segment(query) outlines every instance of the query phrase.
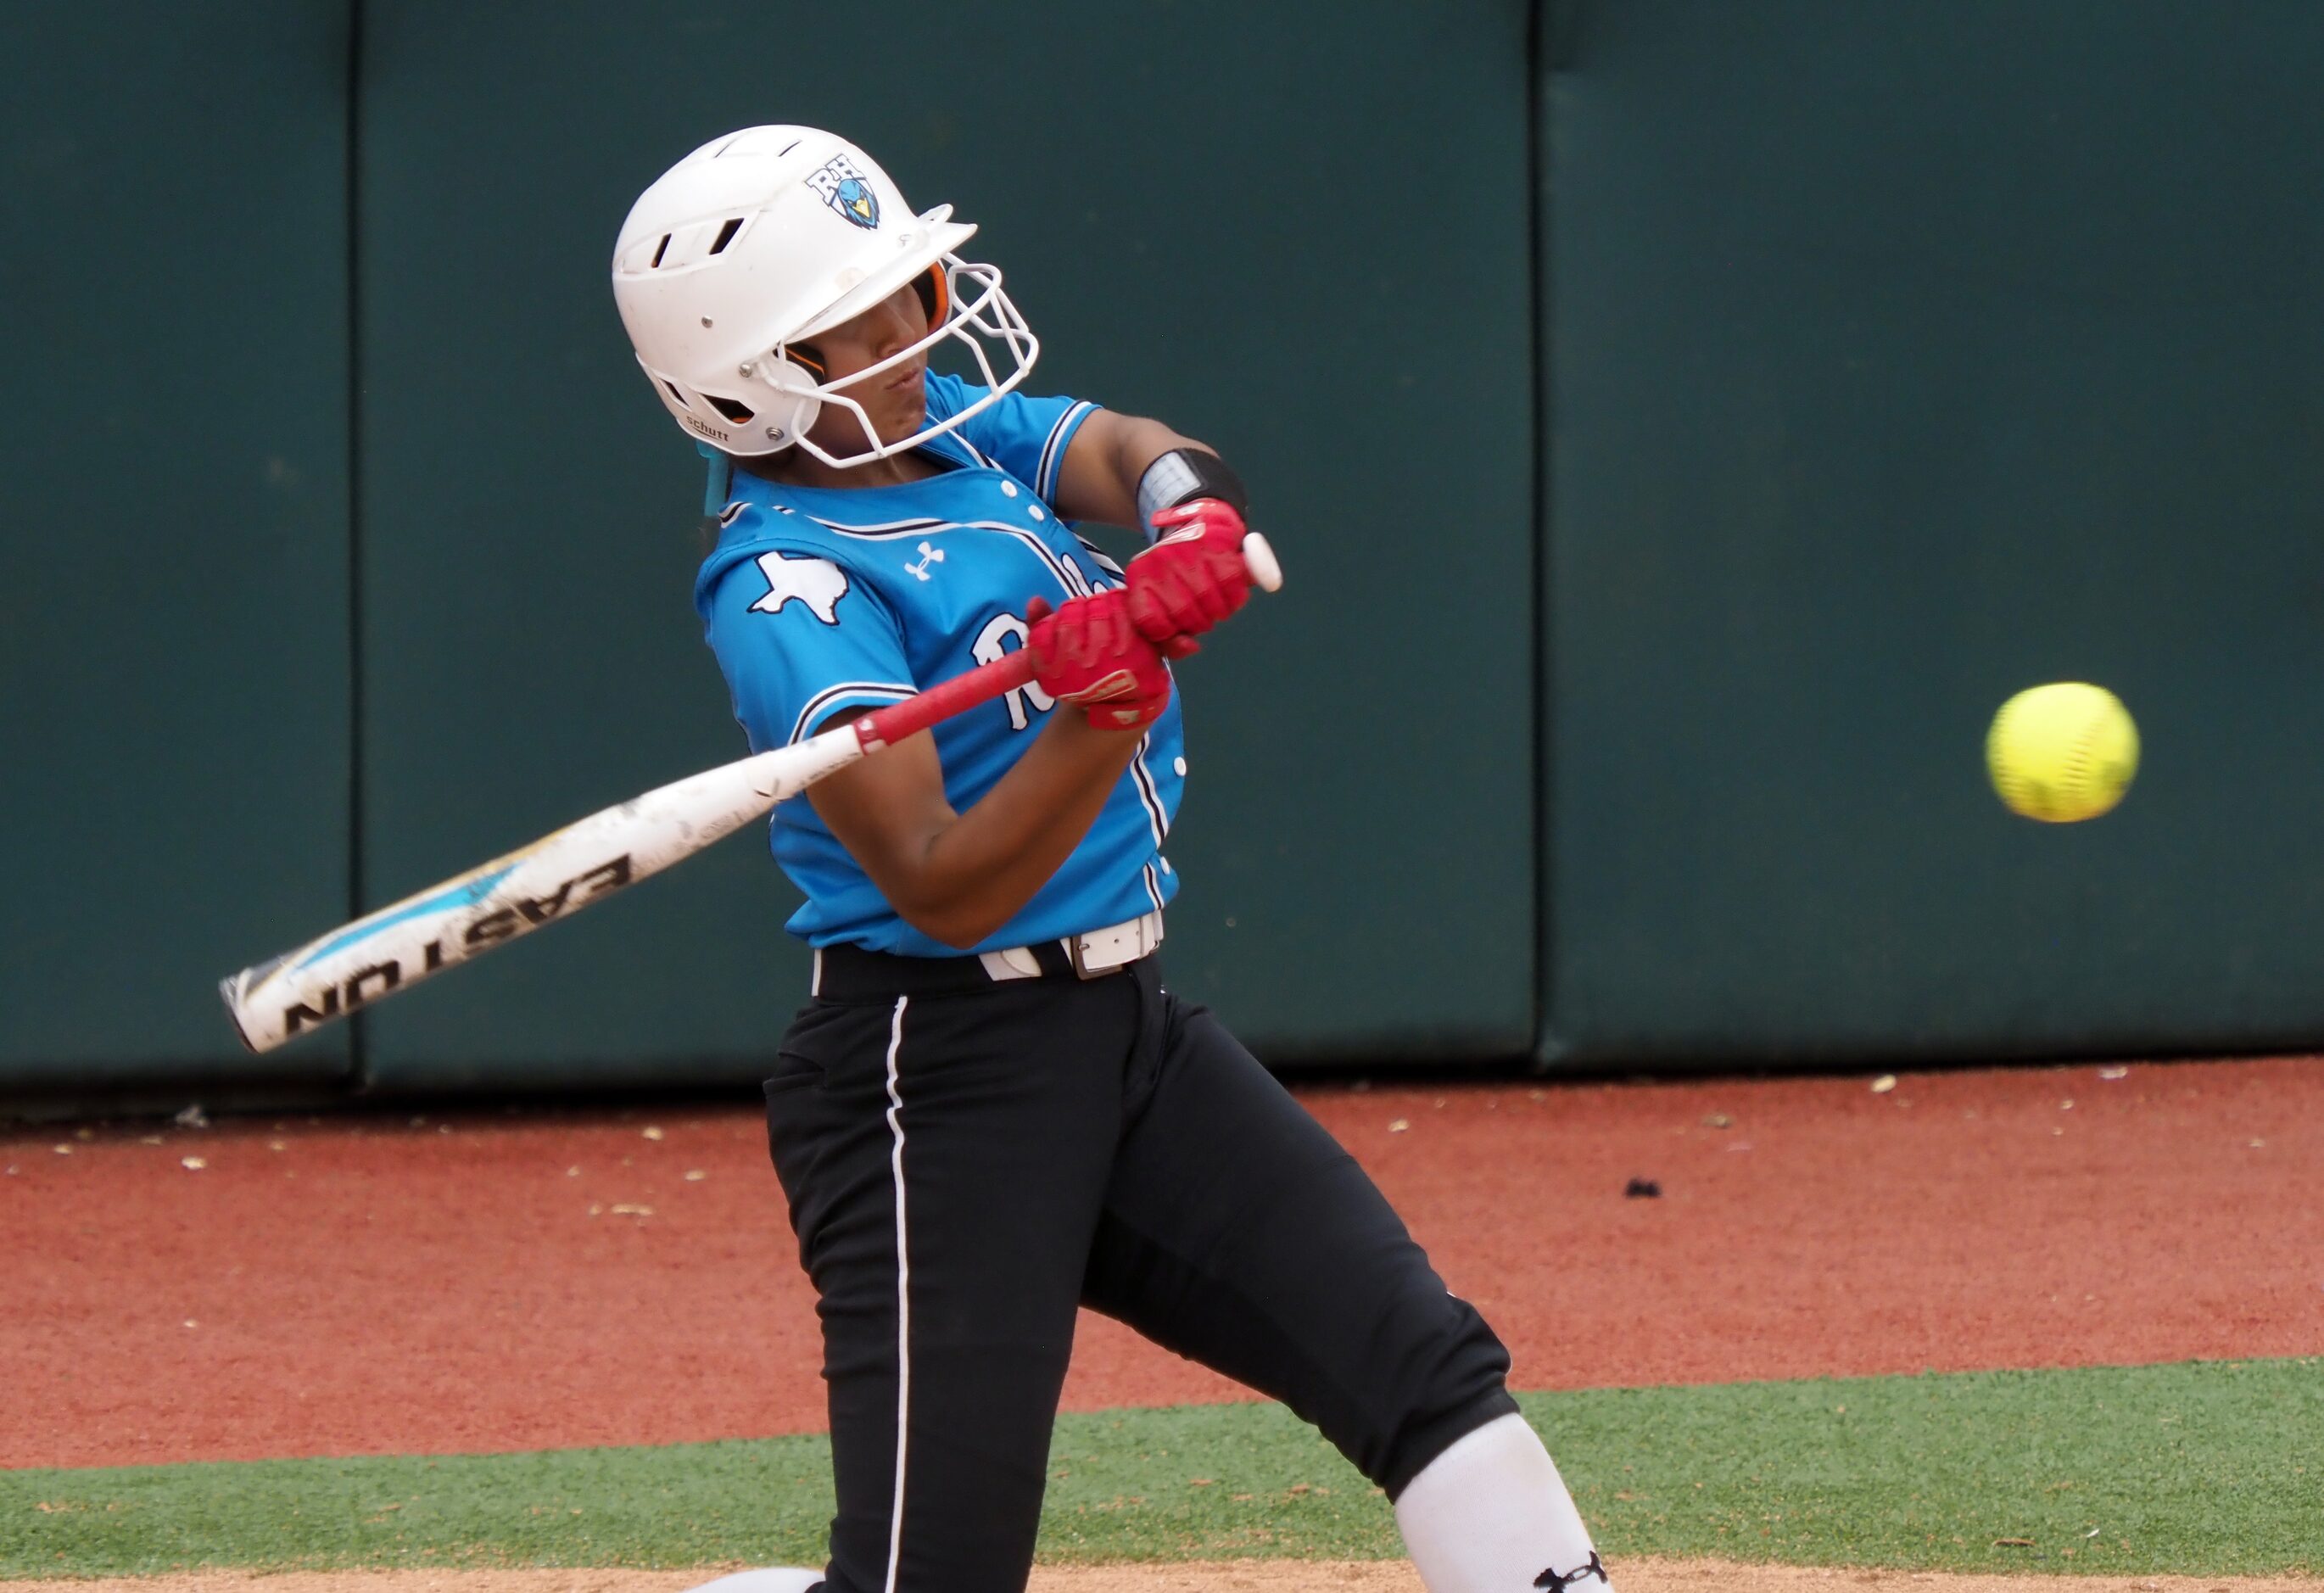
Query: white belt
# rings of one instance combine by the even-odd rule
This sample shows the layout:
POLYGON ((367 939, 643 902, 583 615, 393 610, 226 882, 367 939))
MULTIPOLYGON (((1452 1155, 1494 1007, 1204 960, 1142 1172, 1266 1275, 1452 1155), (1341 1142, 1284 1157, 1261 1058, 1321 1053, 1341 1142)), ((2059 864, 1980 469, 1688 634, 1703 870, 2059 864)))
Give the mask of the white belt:
MULTIPOLYGON (((1157 950, 1163 940, 1163 920, 1159 909, 1122 923, 1065 938, 1058 942, 1078 976, 1085 980, 1112 971, 1157 950)), ((989 977, 997 982, 1040 976, 1042 971, 1033 947, 1023 946, 980 953, 980 960, 989 977)))
MULTIPOLYGON (((1085 980, 1109 973, 1153 953, 1164 940, 1162 913, 1156 909, 1129 921, 1049 943, 1062 949, 1077 975, 1085 980)), ((995 982, 1040 977, 1043 971, 1034 946, 1028 945, 979 953, 979 961, 987 977, 995 982)), ((819 947, 814 953, 810 994, 821 995, 825 955, 819 947)))

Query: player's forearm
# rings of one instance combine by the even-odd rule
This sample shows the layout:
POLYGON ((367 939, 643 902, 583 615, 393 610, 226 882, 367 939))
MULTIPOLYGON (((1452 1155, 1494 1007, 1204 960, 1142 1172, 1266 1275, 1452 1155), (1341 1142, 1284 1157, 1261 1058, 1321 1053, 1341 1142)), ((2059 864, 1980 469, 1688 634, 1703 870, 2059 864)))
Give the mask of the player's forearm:
POLYGON ((1087 834, 1142 738, 1136 732, 1096 730, 1076 711, 1060 709, 992 791, 936 831, 899 879, 881 888, 906 920, 937 941, 964 949, 986 939, 1018 913, 1047 884, 1087 834))
POLYGON ((1067 520, 1087 520, 1134 528, 1140 524, 1137 497, 1139 482, 1154 461, 1173 449, 1190 447, 1210 452, 1206 445, 1184 436, 1158 420, 1101 410, 1091 416, 1068 450, 1058 486, 1057 508, 1067 520))

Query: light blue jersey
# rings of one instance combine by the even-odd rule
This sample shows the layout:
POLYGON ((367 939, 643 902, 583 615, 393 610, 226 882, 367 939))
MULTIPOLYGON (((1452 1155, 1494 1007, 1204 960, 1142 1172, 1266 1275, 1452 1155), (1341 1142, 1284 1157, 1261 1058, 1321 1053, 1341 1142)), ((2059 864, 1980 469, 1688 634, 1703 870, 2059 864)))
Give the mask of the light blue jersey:
MULTIPOLYGON (((953 468, 925 481, 897 486, 822 490, 771 482, 713 459, 712 497, 724 533, 696 577, 696 602, 753 751, 793 744, 832 720, 908 696, 1022 646, 1028 598, 1039 594, 1053 605, 1122 582, 1120 567, 1057 520, 1053 502, 1066 446, 1093 405, 1010 394, 920 450, 953 468)), ((1079 847, 1025 907, 972 953, 1027 944, 1113 925, 1164 907, 1177 887, 1162 849, 1185 778, 1181 714, 1175 694, 1079 847)), ((816 946, 843 944, 922 957, 963 954, 906 925, 802 796, 779 806, 770 824, 774 857, 807 898, 787 927, 816 946)), ((962 812, 993 788, 1055 711, 1047 696, 1031 685, 934 728, 948 802, 962 812)), ((945 419, 986 392, 934 372, 926 378, 928 419, 945 419)))

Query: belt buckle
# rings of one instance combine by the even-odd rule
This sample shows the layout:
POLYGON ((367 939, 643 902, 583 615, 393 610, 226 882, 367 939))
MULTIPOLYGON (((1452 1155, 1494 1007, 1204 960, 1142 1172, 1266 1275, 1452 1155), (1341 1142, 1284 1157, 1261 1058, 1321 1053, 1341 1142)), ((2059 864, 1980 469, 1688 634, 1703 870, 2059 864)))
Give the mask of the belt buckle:
POLYGON ((1086 981, 1114 971, 1120 966, 1119 962, 1104 967, 1092 967, 1088 962, 1089 935, 1071 936, 1065 943, 1065 949, 1073 970, 1078 979, 1086 981))
POLYGON ((1131 921, 1065 939, 1064 948, 1077 977, 1085 981, 1111 973, 1152 952, 1160 944, 1159 915, 1149 913, 1131 921), (1098 963, 1092 961, 1093 941, 1107 943, 1098 955, 1110 955, 1112 960, 1098 963))

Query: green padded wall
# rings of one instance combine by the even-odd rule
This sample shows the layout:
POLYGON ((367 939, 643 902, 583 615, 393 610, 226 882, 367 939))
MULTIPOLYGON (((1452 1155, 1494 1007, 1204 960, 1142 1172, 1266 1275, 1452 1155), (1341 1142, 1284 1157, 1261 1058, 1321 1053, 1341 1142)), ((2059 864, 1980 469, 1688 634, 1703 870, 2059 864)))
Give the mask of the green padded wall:
POLYGON ((244 1057, 214 992, 217 979, 348 916, 346 7, 313 0, 244 0, 222 8, 134 1, 103 7, 18 5, 0 11, 0 146, 15 243, 0 260, 0 382, 13 398, 0 447, 8 523, 0 548, 0 706, 9 753, 0 807, 10 852, 7 956, 0 961, 0 1091, 95 1090, 137 1082, 235 1073, 326 1078, 346 1069, 346 1036, 314 1039, 258 1063, 244 1057))
POLYGON ((1551 673, 1546 1060, 1582 1063, 2214 1049, 2311 1042, 2324 1030, 2324 754, 2314 708, 2324 685, 2324 7, 2291 0, 2191 9, 2163 0, 1599 1, 1554 8, 1545 198, 1554 198, 1546 294, 1554 352, 1546 614, 1551 673), (2023 685, 2094 678, 2123 695, 2145 732, 2146 768, 2121 811, 2083 827, 2043 828, 2006 815, 1982 783, 1981 735, 1995 706, 2023 685))
MULTIPOLYGON (((782 119, 832 125, 871 147, 919 206, 954 200, 1045 341, 1033 385, 1159 415, 1223 448, 1250 481, 1291 579, 1185 670, 1195 781, 1171 851, 1188 883, 1171 924, 1171 973, 1274 1054, 1522 1054, 1533 1039, 1532 829, 1530 722, 1532 447, 1524 6, 1371 4, 1277 13, 1211 1, 1065 12, 1024 0, 982 8, 672 5, 366 0, 360 93, 364 893, 384 901, 611 800, 743 750, 689 604, 700 470, 632 364, 604 279, 615 230, 636 192, 695 144, 729 127, 782 119)), ((753 836, 365 1017, 370 1075, 383 1089, 756 1076, 805 987, 805 962, 779 930, 796 899, 753 836)))

